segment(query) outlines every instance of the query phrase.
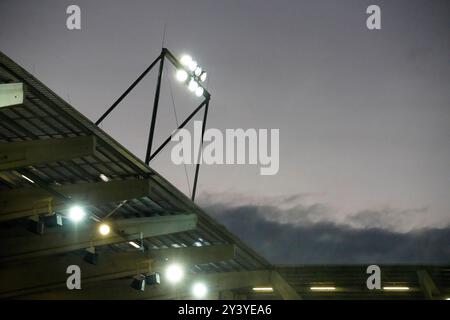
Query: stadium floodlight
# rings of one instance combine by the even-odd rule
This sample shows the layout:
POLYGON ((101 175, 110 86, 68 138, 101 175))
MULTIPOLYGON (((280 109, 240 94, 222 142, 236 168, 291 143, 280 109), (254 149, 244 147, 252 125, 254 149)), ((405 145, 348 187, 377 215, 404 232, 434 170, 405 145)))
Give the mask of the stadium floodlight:
POLYGON ((194 283, 192 287, 192 293, 195 298, 199 299, 203 298, 207 295, 208 291, 208 289, 205 283, 201 282, 196 282, 198 283, 194 283))
POLYGON ((251 289, 256 292, 262 292, 266 293, 273 292, 273 288, 271 287, 255 287, 251 289))
POLYGON ((166 270, 165 275, 168 281, 174 284, 180 282, 184 276, 184 271, 181 265, 177 264, 172 264, 168 266, 166 270))
POLYGON ((197 89, 199 87, 197 82, 193 79, 191 79, 188 85, 188 89, 193 92, 195 92, 197 89))
POLYGON ((190 65, 192 61, 192 57, 189 55, 183 55, 180 59, 181 64, 187 67, 190 65))
POLYGON ((195 61, 193 60, 189 63, 188 67, 190 71, 194 72, 198 65, 199 64, 195 61))
POLYGON ((382 290, 389 291, 406 291, 410 290, 410 288, 405 286, 387 286, 382 288, 384 289, 382 290))
POLYGON ((86 212, 85 211, 82 207, 78 205, 73 205, 75 206, 70 207, 68 214, 68 218, 74 222, 79 222, 83 220, 86 216, 86 212))
POLYGON ((310 287, 310 290, 315 291, 332 291, 336 290, 336 287, 310 287))
POLYGON ((197 67, 194 72, 195 76, 199 77, 202 73, 202 68, 198 66, 197 67))
POLYGON ((105 236, 109 234, 111 230, 110 226, 108 224, 104 223, 103 223, 99 226, 98 230, 101 235, 105 236))
POLYGON ((188 73, 184 70, 181 69, 177 70, 176 75, 176 79, 181 82, 185 82, 186 81, 188 77, 188 73))
POLYGON ((204 82, 205 82, 205 81, 207 77, 207 72, 203 71, 203 73, 201 73, 200 78, 201 81, 204 82))
POLYGON ((198 97, 201 97, 203 95, 204 91, 204 90, 203 88, 199 86, 195 91, 195 95, 198 97))
POLYGON ((193 92, 198 97, 204 96, 204 88, 199 89, 197 88, 202 87, 198 84, 205 81, 207 75, 206 73, 190 55, 183 55, 180 59, 180 64, 187 69, 179 68, 176 72, 175 76, 178 81, 182 82, 186 82, 190 78, 188 82, 188 87, 189 91, 193 92))

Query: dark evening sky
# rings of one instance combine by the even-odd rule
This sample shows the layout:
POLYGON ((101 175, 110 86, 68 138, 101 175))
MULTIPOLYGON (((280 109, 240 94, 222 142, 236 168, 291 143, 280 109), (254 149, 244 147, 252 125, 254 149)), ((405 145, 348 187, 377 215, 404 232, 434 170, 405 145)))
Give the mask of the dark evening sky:
MULTIPOLYGON (((377 261, 400 262, 450 262, 450 63, 450 1, 367 1, 363 0, 231 1, 142 1, 46 1, 0 0, 0 49, 94 121, 159 54, 164 23, 166 27, 165 46, 177 55, 190 53, 209 73, 208 88, 212 95, 208 128, 280 128, 280 172, 273 176, 261 176, 256 165, 225 165, 203 166, 200 173, 199 202, 215 216, 267 257, 276 262, 327 263, 377 261), (74 3, 81 7, 82 30, 69 31, 66 27, 66 7, 74 3), (366 9, 371 3, 381 6, 382 30, 371 31, 366 28, 366 9), (288 252, 280 250, 293 242, 299 249, 288 252)), ((152 73, 102 125, 103 129, 140 157, 144 156, 156 76, 152 73)), ((164 78, 156 139, 161 142, 175 127, 170 89, 172 85, 178 118, 182 118, 200 102, 174 80, 174 71, 168 68, 164 78)), ((151 166, 188 194, 184 168, 171 164, 169 148, 151 166)), ((190 184, 193 179, 193 166, 188 166, 190 184)))

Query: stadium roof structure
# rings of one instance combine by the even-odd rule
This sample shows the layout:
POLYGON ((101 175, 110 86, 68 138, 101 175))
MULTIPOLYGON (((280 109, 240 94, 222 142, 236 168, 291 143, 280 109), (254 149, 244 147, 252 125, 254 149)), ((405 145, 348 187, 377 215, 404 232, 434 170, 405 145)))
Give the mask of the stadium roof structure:
MULTIPOLYGON (((275 269, 304 300, 358 300, 362 299, 369 300, 377 299, 390 300, 404 299, 409 300, 438 299, 445 300, 450 298, 450 266, 412 265, 380 265, 381 277, 380 289, 368 290, 366 283, 369 276, 367 272, 367 265, 277 265, 275 269)), ((261 293, 239 291, 246 294, 249 299, 261 299, 261 293)), ((275 292, 266 292, 264 299, 280 299, 279 295, 275 292)))
MULTIPOLYGON (((325 278, 341 279, 348 274, 346 279, 352 288, 365 284, 366 275, 359 266, 351 272, 360 276, 352 276, 347 269, 314 267, 277 267, 272 265, 216 221, 160 175, 7 56, 0 52, 0 298, 7 299, 23 298, 30 299, 165 299, 190 296, 189 285, 199 279, 208 283, 212 298, 260 297, 289 299, 310 298, 328 298, 332 293, 322 295, 305 290, 314 279, 325 278), (137 275, 163 271, 165 266, 173 262, 182 263, 189 271, 185 279, 175 292, 172 286, 162 281, 160 285, 150 286, 143 291, 132 288, 130 284, 137 275), (81 204, 87 208, 91 219, 77 225, 59 221, 73 203, 81 204), (68 265, 78 265, 82 270, 82 290, 68 290, 66 286, 68 265), (98 233, 97 228, 102 220, 111 224, 112 232, 106 236, 98 233), (274 288, 274 293, 258 295, 252 290, 255 286, 274 288)), ((439 297, 448 292, 449 268, 443 267, 431 275, 438 278, 440 293, 436 294, 428 273, 419 273, 420 285, 414 282, 414 296, 439 297)), ((356 296, 363 299, 366 292, 361 288, 356 296)), ((339 297, 352 298, 340 292, 339 297)), ((377 295, 382 298, 390 295, 377 295)))
MULTIPOLYGON (((97 279, 121 279, 156 268, 169 260, 179 260, 190 265, 192 274, 225 273, 229 276, 244 272, 245 277, 241 278, 239 286, 251 281, 251 271, 270 270, 270 264, 196 205, 180 191, 115 140, 4 54, 0 52, 0 85, 20 85, 23 89, 23 99, 19 104, 0 106, 0 230, 1 234, 0 263, 8 266, 0 271, 0 297, 9 297, 30 294, 41 289, 65 286, 66 269, 61 267, 71 264, 83 264, 85 249, 97 248, 99 262, 94 271, 89 265, 84 273, 86 279, 92 282, 97 279), (76 228, 67 223, 58 228, 46 228, 40 236, 26 231, 30 221, 40 222, 43 216, 52 217, 54 212, 67 210, 68 205, 75 202, 84 203, 94 219, 84 227, 76 228), (95 231, 96 222, 106 219, 111 222, 114 231, 107 237, 98 236, 95 231), (130 245, 129 241, 142 242, 145 252, 140 251, 130 245), (115 270, 110 269, 109 259, 117 265, 115 270)), ((119 295, 113 296, 120 298, 138 298, 139 294, 119 295)), ((21 94, 11 89, 13 100, 21 94)), ((159 290, 163 297, 165 290, 159 290)))

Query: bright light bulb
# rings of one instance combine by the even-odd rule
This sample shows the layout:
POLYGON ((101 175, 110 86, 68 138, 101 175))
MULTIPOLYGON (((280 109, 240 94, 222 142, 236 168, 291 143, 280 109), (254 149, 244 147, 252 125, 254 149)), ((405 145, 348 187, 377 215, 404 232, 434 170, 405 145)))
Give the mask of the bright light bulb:
POLYGON ((176 79, 181 82, 182 82, 186 81, 188 77, 188 73, 184 70, 180 70, 182 69, 178 70, 177 69, 176 75, 176 79))
POLYGON ((192 71, 194 71, 197 67, 198 65, 196 61, 191 61, 188 66, 188 68, 192 71))
POLYGON ((271 287, 255 287, 254 286, 253 291, 258 292, 273 292, 273 288, 271 287))
POLYGON ((76 206, 72 206, 69 210, 68 216, 70 220, 71 220, 74 222, 78 222, 84 219, 86 215, 86 213, 82 207, 75 205, 76 206))
POLYGON ((166 272, 165 274, 168 281, 172 283, 177 283, 183 278, 184 274, 183 268, 180 265, 176 264, 172 264, 167 267, 166 272))
POLYGON ((195 95, 198 97, 201 97, 203 95, 204 91, 204 90, 203 88, 199 86, 195 91, 195 95))
POLYGON ((195 92, 198 87, 198 83, 195 80, 191 79, 189 83, 188 88, 190 91, 195 92))
POLYGON ((382 288, 384 289, 382 290, 389 291, 407 291, 411 288, 404 286, 406 287, 402 286, 397 287, 395 286, 387 286, 382 288))
POLYGON ((310 290, 315 291, 333 291, 337 289, 334 287, 310 287, 310 290))
POLYGON ((204 298, 206 295, 208 291, 207 287, 204 283, 198 282, 192 286, 192 293, 195 298, 204 298))
POLYGON ((200 79, 202 82, 206 82, 205 81, 207 77, 207 73, 205 72, 203 72, 200 77, 200 79))
POLYGON ((201 67, 197 67, 194 72, 194 73, 197 77, 201 75, 202 71, 201 67))
POLYGON ((192 57, 188 55, 183 55, 180 60, 181 64, 185 66, 189 66, 189 65, 192 61, 192 57))
POLYGON ((127 243, 131 244, 130 245, 137 249, 140 249, 140 245, 132 241, 131 241, 127 243))
POLYGON ((111 229, 110 230, 110 226, 104 223, 100 225, 98 230, 101 235, 105 236, 109 234, 111 229))
POLYGON ((102 174, 99 175, 99 176, 102 181, 107 182, 110 180, 106 175, 102 174))

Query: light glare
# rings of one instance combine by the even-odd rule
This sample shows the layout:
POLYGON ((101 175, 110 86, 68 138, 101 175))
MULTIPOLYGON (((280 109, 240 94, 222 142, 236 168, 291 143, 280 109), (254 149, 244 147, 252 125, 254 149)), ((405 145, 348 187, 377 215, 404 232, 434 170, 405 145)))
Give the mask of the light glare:
POLYGON ((177 283, 183 278, 184 274, 183 268, 180 265, 176 264, 172 264, 167 267, 166 272, 165 274, 168 281, 172 283, 177 283))
POLYGON ((110 233, 110 229, 111 230, 109 225, 104 223, 99 226, 99 233, 104 236, 108 235, 110 233))
POLYGON ((189 64, 188 67, 190 70, 190 71, 194 71, 197 67, 198 66, 197 62, 192 60, 189 64))
POLYGON ((78 222, 84 219, 86 215, 86 213, 82 207, 75 205, 76 206, 72 206, 69 210, 69 214, 68 215, 69 219, 73 221, 74 222, 78 222))
POLYGON ((189 83, 188 88, 190 91, 195 92, 198 87, 198 83, 195 80, 191 79, 189 83))
POLYGON ((203 95, 204 91, 205 90, 201 87, 198 87, 195 91, 195 93, 197 97, 201 97, 203 95))
POLYGON ((192 288, 192 293, 194 297, 199 298, 204 298, 206 295, 208 291, 207 287, 204 283, 198 282, 194 284, 192 288))
POLYGON ((183 55, 180 60, 181 64, 185 66, 189 66, 192 61, 192 57, 188 55, 183 55))
POLYGON ((201 75, 202 71, 201 67, 197 67, 194 72, 195 76, 197 76, 197 77, 201 75))
POLYGON ((177 69, 176 75, 176 79, 181 82, 183 82, 187 80, 188 76, 187 72, 184 70, 180 70, 182 69, 178 70, 177 69))

